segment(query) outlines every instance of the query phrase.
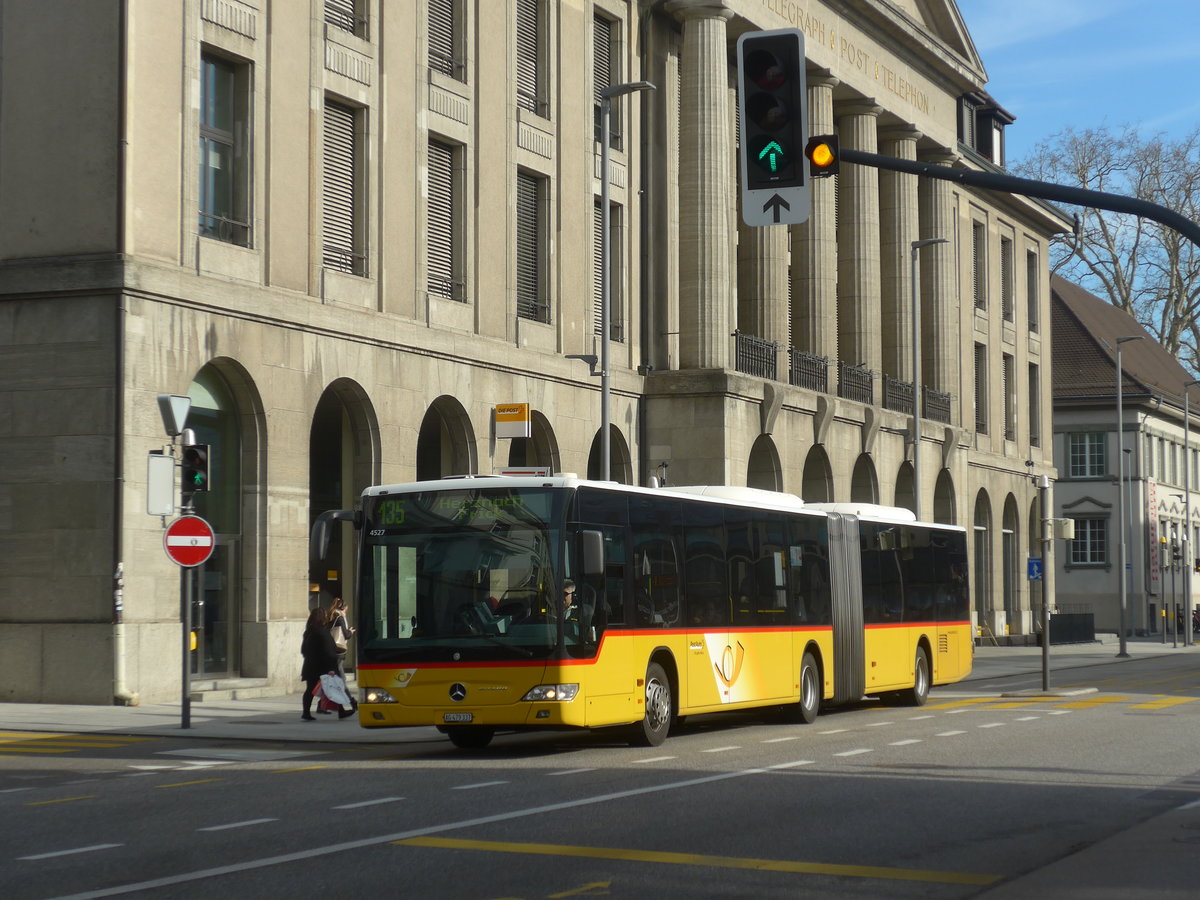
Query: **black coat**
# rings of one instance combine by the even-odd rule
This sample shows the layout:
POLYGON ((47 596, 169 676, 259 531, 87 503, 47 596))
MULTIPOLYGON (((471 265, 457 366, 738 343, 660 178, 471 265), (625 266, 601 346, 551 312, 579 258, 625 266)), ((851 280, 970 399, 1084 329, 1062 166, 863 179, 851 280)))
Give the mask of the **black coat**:
POLYGON ((338 652, 332 636, 328 629, 323 628, 307 628, 302 639, 301 653, 304 659, 301 675, 305 680, 317 680, 323 674, 337 671, 338 652))

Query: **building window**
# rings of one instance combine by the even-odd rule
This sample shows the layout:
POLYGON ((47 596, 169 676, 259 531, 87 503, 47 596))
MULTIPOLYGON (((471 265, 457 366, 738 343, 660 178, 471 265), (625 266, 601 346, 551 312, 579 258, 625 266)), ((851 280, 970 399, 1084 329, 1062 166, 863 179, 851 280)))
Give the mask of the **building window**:
POLYGON ((1029 364, 1028 398, 1029 402, 1029 441, 1031 446, 1040 447, 1040 431, 1041 419, 1040 404, 1041 396, 1039 367, 1035 364, 1029 364))
POLYGON ((430 295, 457 301, 465 301, 465 281, 463 273, 461 190, 459 179, 462 168, 462 148, 431 139, 429 146, 427 213, 427 258, 428 278, 427 289, 430 295))
POLYGON ((1040 268, 1037 254, 1031 251, 1026 255, 1027 309, 1027 315, 1030 331, 1035 333, 1039 331, 1040 313, 1040 268))
POLYGON ((360 276, 367 275, 365 244, 365 208, 362 171, 363 129, 364 111, 328 99, 324 106, 323 187, 323 265, 328 268, 360 276))
POLYGON ((1104 433, 1094 432, 1072 433, 1068 435, 1069 474, 1071 478, 1093 478, 1105 476, 1107 470, 1106 455, 1106 437, 1104 433))
POLYGON ((522 172, 517 174, 516 243, 517 289, 517 317, 549 323, 549 305, 544 295, 545 271, 545 251, 544 218, 546 179, 522 172))
POLYGON ((1013 274, 1014 257, 1012 241, 1003 237, 1000 242, 1001 294, 1002 316, 1005 321, 1010 322, 1014 321, 1013 274))
POLYGON ((205 53, 201 59, 200 131, 199 146, 199 233, 203 236, 245 247, 251 246, 249 219, 249 66, 205 53))
POLYGON ((1070 560, 1072 565, 1102 565, 1107 563, 1107 518, 1094 518, 1074 517, 1075 537, 1070 543, 1070 560))
POLYGON ((518 106, 543 117, 547 116, 548 104, 545 88, 545 7, 544 0, 517 0, 516 17, 517 38, 516 42, 517 98, 518 106))
MULTIPOLYGON (((613 341, 624 342, 624 331, 621 252, 621 209, 619 205, 610 203, 609 221, 609 335, 613 341)), ((595 334, 600 335, 602 328, 602 286, 601 282, 602 264, 602 221, 600 201, 598 197, 594 203, 593 252, 593 324, 595 334)))
POLYGON ((986 286, 987 282, 986 259, 986 228, 982 222, 974 221, 972 225, 972 290, 975 309, 985 310, 987 306, 986 286))
POLYGON ((429 67, 461 82, 466 82, 464 26, 462 0, 429 0, 428 19, 429 67))
POLYGON ((325 0, 325 21, 328 25, 350 33, 362 38, 366 38, 366 17, 363 6, 367 0, 325 0))
POLYGON ((1002 383, 1004 410, 1004 434, 1005 440, 1012 441, 1016 439, 1016 404, 1015 361, 1013 356, 1009 354, 1002 354, 1002 383))
MULTIPOLYGON (((616 40, 619 24, 601 16, 595 16, 593 20, 593 31, 594 137, 595 142, 600 142, 602 132, 601 109, 601 91, 620 82, 620 74, 617 65, 618 60, 616 40)), ((610 147, 621 148, 621 124, 620 103, 612 103, 610 113, 610 147)))
POLYGON ((975 431, 979 434, 988 434, 988 417, 987 413, 988 401, 987 350, 986 346, 982 344, 974 344, 975 424, 975 431))

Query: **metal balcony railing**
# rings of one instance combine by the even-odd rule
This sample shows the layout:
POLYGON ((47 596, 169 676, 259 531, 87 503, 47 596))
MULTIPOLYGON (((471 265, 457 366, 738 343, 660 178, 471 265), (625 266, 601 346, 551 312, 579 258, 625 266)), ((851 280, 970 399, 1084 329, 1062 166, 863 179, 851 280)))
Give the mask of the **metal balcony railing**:
POLYGON ((735 369, 740 372, 767 379, 775 380, 777 368, 776 363, 778 343, 765 340, 759 337, 735 331, 735 369))
POLYGON ((923 417, 938 422, 949 424, 951 420, 951 394, 937 391, 925 386, 923 393, 923 417))
POLYGON ((873 373, 864 365, 853 365, 839 361, 838 396, 869 405, 873 403, 873 373))
POLYGON ((883 404, 886 409, 908 414, 913 414, 914 391, 912 383, 900 380, 888 375, 883 375, 883 404))
POLYGON ((828 358, 801 351, 794 347, 789 347, 789 383, 798 386, 822 393, 828 393, 828 370, 829 362, 828 358))

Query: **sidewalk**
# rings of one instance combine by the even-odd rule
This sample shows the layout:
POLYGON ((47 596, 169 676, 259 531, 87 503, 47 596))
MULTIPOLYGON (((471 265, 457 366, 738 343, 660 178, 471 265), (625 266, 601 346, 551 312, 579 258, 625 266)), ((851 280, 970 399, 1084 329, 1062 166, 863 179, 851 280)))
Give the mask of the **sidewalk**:
MULTIPOLYGON (((180 702, 131 707, 8 703, 0 704, 0 731, 19 731, 92 733, 97 732, 220 740, 269 740, 329 742, 363 744, 404 744, 446 741, 434 728, 370 729, 359 726, 356 718, 339 720, 336 715, 318 716, 314 722, 300 721, 301 700, 300 693, 284 696, 190 704, 189 729, 183 729, 180 702)), ((1042 651, 1041 647, 976 646, 973 673, 962 683, 934 689, 938 691, 972 691, 972 682, 1023 674, 1042 675, 1042 651)), ((1051 688, 1055 687, 1053 672, 1114 662, 1119 648, 1116 635, 1105 635, 1104 640, 1085 644, 1050 646, 1051 688)), ((1200 652, 1200 648, 1173 648, 1169 640, 1164 646, 1160 638, 1129 638, 1126 648, 1133 659, 1168 653, 1200 652)), ((1071 676, 1072 683, 1079 683, 1078 675, 1071 676)))

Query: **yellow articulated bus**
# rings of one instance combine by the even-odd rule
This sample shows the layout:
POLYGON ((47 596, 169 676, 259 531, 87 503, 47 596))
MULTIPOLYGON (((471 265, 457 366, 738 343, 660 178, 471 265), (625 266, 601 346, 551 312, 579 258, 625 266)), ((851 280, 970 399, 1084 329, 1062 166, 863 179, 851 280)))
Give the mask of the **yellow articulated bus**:
POLYGON ((571 478, 483 476, 368 488, 359 510, 324 512, 312 530, 314 559, 325 554, 332 521, 351 520, 360 531, 356 601, 360 724, 366 727, 438 726, 460 748, 484 748, 499 730, 623 727, 631 743, 658 746, 682 716, 755 707, 782 707, 794 721, 812 722, 823 704, 844 704, 870 695, 921 706, 932 684, 952 683, 969 673, 973 657, 964 529, 916 522, 908 510, 865 505, 807 505, 792 495, 732 487, 643 488, 571 478))

